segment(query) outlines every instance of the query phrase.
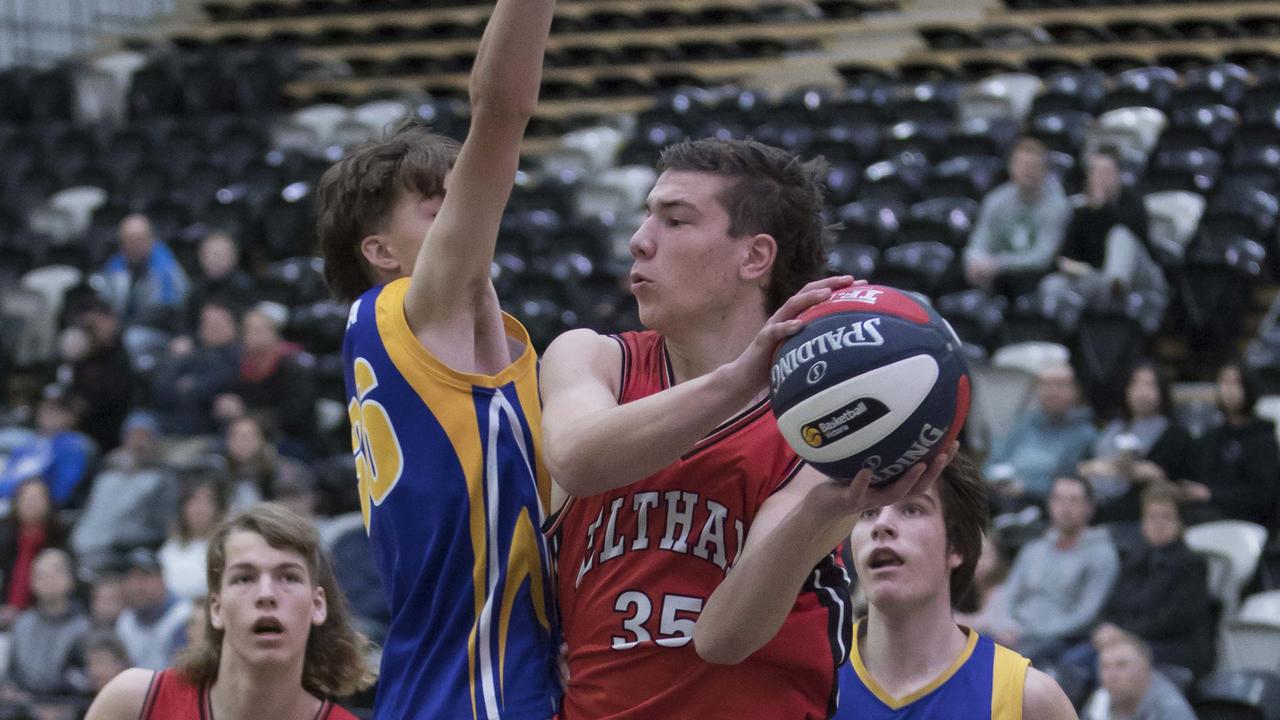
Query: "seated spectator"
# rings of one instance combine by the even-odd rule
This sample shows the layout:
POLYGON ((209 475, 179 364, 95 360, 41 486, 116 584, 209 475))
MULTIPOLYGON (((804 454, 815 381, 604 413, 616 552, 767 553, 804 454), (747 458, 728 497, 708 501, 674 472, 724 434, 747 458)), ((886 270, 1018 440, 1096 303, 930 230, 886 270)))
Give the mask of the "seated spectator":
POLYGON ((231 479, 230 507, 233 512, 244 510, 261 501, 275 499, 278 483, 289 482, 300 476, 307 476, 310 480, 311 471, 307 466, 298 461, 280 454, 271 442, 271 431, 268 420, 264 415, 249 414, 232 421, 226 428, 227 469, 231 479))
POLYGON ((1066 363, 1043 368, 1037 378, 1036 395, 1038 406, 1028 410, 1016 421, 1010 434, 995 441, 984 467, 984 474, 995 484, 998 495, 992 499, 1004 511, 1016 510, 1028 503, 1044 504, 1055 478, 1072 473, 1096 436, 1090 411, 1079 403, 1078 385, 1072 368, 1066 363))
POLYGON ((139 411, 130 415, 123 428, 123 445, 104 460, 105 469, 95 479, 85 511, 72 530, 71 545, 84 564, 95 569, 110 556, 113 550, 143 545, 157 547, 164 541, 176 510, 176 480, 172 471, 164 465, 159 438, 159 424, 153 415, 139 411))
POLYGON ((79 419, 74 401, 62 390, 52 387, 47 389, 36 410, 36 434, 26 443, 15 449, 9 456, 0 470, 0 498, 11 498, 18 485, 27 479, 38 478, 45 482, 55 505, 64 506, 75 496, 96 455, 96 447, 91 439, 77 430, 79 419))
POLYGON ((165 586, 179 598, 190 600, 204 596, 207 592, 205 572, 205 555, 209 538, 228 511, 226 482, 221 474, 207 473, 183 484, 178 513, 173 532, 158 552, 163 571, 165 586))
POLYGON ((1151 652, 1143 641, 1127 633, 1120 632, 1104 646, 1099 649, 1098 670, 1103 685, 1088 702, 1082 715, 1083 720, 1196 720, 1196 716, 1184 696, 1174 684, 1158 672, 1153 670, 1151 652))
POLYGON ((135 388, 134 374, 128 355, 122 343, 120 322, 107 303, 95 298, 74 320, 90 334, 90 345, 84 356, 72 363, 70 384, 72 395, 84 402, 82 426, 103 453, 108 452, 119 445, 123 422, 129 411, 135 388))
POLYGON ((295 344, 284 341, 279 334, 286 312, 279 306, 264 302, 246 313, 242 325, 242 354, 239 379, 235 393, 221 396, 215 400, 214 413, 219 420, 228 421, 242 416, 249 411, 266 413, 288 442, 291 454, 306 457, 314 440, 316 394, 312 374, 298 361, 302 349, 295 344))
POLYGON ((1033 291, 1042 277, 1049 272, 1070 218, 1071 207, 1060 182, 1048 170, 1048 151, 1044 144, 1032 138, 1023 138, 1016 143, 1009 160, 1009 181, 995 188, 983 199, 975 225, 964 253, 966 278, 971 286, 1015 296, 1033 291))
POLYGON ((1099 148, 1086 158, 1085 194, 1075 199, 1075 206, 1057 262, 1058 272, 1046 277, 1041 287, 1043 292, 1051 294, 1072 290, 1094 303, 1124 296, 1128 291, 1136 291, 1164 306, 1167 301, 1167 285, 1163 273, 1147 252, 1148 220, 1143 200, 1123 186, 1120 175, 1120 158, 1113 148, 1099 148))
POLYGON ((1197 676, 1205 674, 1214 667, 1214 626, 1207 586, 1207 569, 1205 559, 1188 548, 1183 541, 1183 525, 1179 512, 1180 493, 1173 484, 1151 486, 1142 497, 1141 541, 1134 547, 1120 547, 1120 575, 1101 616, 1102 622, 1094 632, 1092 642, 1083 644, 1071 652, 1071 661, 1090 673, 1096 665, 1096 650, 1121 631, 1136 635, 1147 644, 1156 664, 1186 667, 1197 676))
POLYGON ((122 558, 119 567, 108 567, 97 572, 90 587, 90 618, 95 631, 109 630, 114 635, 116 623, 125 608, 124 573, 128 572, 122 558))
POLYGON ((73 599, 75 573, 72 561, 64 550, 53 548, 42 550, 35 562, 33 572, 33 589, 36 599, 36 605, 20 614, 14 624, 10 653, 9 670, 12 681, 21 691, 35 697, 76 694, 87 689, 83 671, 83 642, 91 628, 87 614, 73 599))
POLYGON ((110 259, 100 273, 93 280, 96 289, 126 326, 138 325, 173 331, 182 325, 184 304, 189 288, 188 278, 169 247, 156 236, 151 222, 145 215, 133 214, 122 219, 119 228, 119 252, 110 259))
POLYGON ((178 598, 165 587, 161 566, 155 553, 145 548, 136 548, 128 554, 129 571, 125 579, 126 608, 117 620, 116 633, 126 648, 133 665, 155 670, 166 668, 185 641, 185 627, 191 608, 190 602, 178 598))
POLYGON ((1088 527, 1095 508, 1089 484, 1076 477, 1060 477, 1054 483, 1049 502, 1050 528, 1044 536, 1029 543, 1019 552, 1007 583, 1010 614, 1022 631, 1015 648, 1039 667, 1055 663, 1063 652, 1088 637, 1115 583, 1119 565, 1116 548, 1106 530, 1088 527))
POLYGON ((984 534, 981 554, 975 567, 974 578, 967 607, 962 608, 958 606, 955 615, 957 623, 971 628, 1001 644, 1008 646, 1016 643, 1021 631, 1010 615, 1006 582, 1010 569, 1009 563, 1002 548, 998 545, 992 535, 984 534))
POLYGON ((122 672, 130 667, 127 650, 112 630, 98 630, 91 633, 85 641, 85 662, 90 694, 95 695, 109 682, 122 672))
MULTIPOLYGON (((225 232, 215 231, 206 236, 198 249, 199 276, 194 280, 188 302, 192 312, 188 319, 188 326, 195 326, 199 320, 197 313, 205 303, 221 298, 223 303, 237 299, 241 302, 256 295, 256 285, 252 277, 240 268, 240 256, 239 247, 234 238, 225 232)), ((243 305, 236 308, 237 312, 243 309, 243 305)))
POLYGON ((213 417, 213 400, 220 395, 231 392, 236 388, 240 360, 238 320, 234 309, 222 300, 212 299, 205 302, 200 310, 197 341, 183 335, 170 342, 167 355, 158 365, 152 378, 152 400, 156 407, 164 408, 166 434, 179 436, 213 435, 219 428, 213 417))
POLYGON ((1126 380, 1123 416, 1110 422, 1094 442, 1091 459, 1081 463, 1078 471, 1092 486, 1099 505, 1098 520, 1102 522, 1131 522, 1139 520, 1141 494, 1150 484, 1175 482, 1191 475, 1193 464, 1193 443, 1189 435, 1174 419, 1168 381, 1154 361, 1141 360, 1132 367, 1126 380))
POLYGON ((1183 484, 1189 498, 1195 502, 1192 512, 1193 520, 1234 519, 1257 523, 1273 532, 1280 528, 1280 448, 1277 444, 1275 426, 1272 421, 1260 418, 1253 411, 1260 392, 1255 378, 1236 360, 1222 365, 1216 376, 1216 399, 1223 416, 1222 423, 1208 430, 1200 440, 1194 479, 1183 484))
POLYGON ((19 611, 29 608, 34 599, 32 584, 32 566, 35 558, 45 549, 65 547, 67 531, 53 511, 47 486, 40 479, 29 479, 18 487, 11 515, 0 521, 0 629, 8 628, 19 611))

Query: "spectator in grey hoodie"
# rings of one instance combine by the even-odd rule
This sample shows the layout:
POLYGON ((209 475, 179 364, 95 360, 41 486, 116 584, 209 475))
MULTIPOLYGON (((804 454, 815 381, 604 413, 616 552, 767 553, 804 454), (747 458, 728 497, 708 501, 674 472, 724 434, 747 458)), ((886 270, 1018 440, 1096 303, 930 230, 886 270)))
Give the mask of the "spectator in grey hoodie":
POLYGON ((1118 553, 1109 535, 1104 529, 1088 527, 1095 508, 1089 485, 1078 477, 1060 477, 1054 483, 1049 500, 1051 527, 1044 536, 1027 544, 1018 555, 1007 584, 1010 613, 1022 630, 1016 649, 1039 666, 1054 662, 1071 645, 1086 638, 1093 628, 1115 582, 1119 567, 1118 553))
POLYGON ((109 455, 105 463, 107 468, 96 477, 85 512, 72 530, 71 543, 79 558, 90 568, 97 569, 110 558, 113 550, 145 545, 156 547, 164 541, 178 505, 175 473, 162 465, 158 420, 148 412, 133 412, 126 420, 123 429, 123 446, 109 455))
POLYGON ((36 605, 20 614, 14 624, 9 670, 12 680, 18 689, 37 698, 73 694, 87 689, 83 668, 83 642, 90 630, 90 622, 86 612, 73 601, 74 574, 73 561, 62 549, 48 548, 38 554, 33 566, 33 591, 36 598, 36 605))
POLYGON ((1041 278, 1050 271, 1071 217, 1071 205, 1058 179, 1048 172, 1048 148, 1037 139, 1026 137, 1016 143, 1009 159, 1009 181, 991 191, 983 200, 976 223, 964 253, 966 279, 973 286, 1015 296, 1035 290, 1041 278))

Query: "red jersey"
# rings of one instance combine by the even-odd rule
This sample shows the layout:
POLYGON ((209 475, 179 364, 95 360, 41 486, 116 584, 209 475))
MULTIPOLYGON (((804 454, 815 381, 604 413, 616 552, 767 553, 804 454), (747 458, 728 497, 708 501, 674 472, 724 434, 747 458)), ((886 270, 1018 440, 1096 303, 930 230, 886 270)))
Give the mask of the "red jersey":
MULTIPOLYGON (((767 399, 721 425, 675 463, 634 484, 592 497, 571 499, 549 529, 557 555, 557 582, 570 678, 562 713, 563 719, 665 720, 749 717, 755 720, 825 718, 835 710, 836 668, 845 660, 851 629, 848 574, 830 556, 815 568, 780 631, 769 643, 741 663, 732 666, 708 664, 698 656, 692 642, 694 624, 703 606, 738 557, 759 507, 794 476, 802 464, 779 433, 767 399)), ((675 382, 663 339, 654 332, 616 335, 623 351, 620 403, 631 402, 668 388, 675 382)))
MULTIPOLYGON (((143 705, 139 720, 215 720, 209 695, 209 687, 193 685, 177 671, 171 668, 154 674, 143 705)), ((313 720, 357 720, 355 715, 325 699, 313 720)))

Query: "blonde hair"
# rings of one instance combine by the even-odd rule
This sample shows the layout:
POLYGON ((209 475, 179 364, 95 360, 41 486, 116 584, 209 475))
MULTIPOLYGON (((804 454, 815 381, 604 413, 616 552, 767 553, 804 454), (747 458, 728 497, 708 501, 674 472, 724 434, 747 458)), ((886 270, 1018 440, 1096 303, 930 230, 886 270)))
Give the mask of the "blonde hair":
MULTIPOLYGON (((330 557, 322 547, 318 533, 310 523, 282 506, 272 503, 263 503, 221 524, 209 541, 206 571, 210 595, 219 592, 226 567, 226 541, 233 531, 243 531, 258 534, 273 548, 296 552, 305 559, 313 586, 323 588, 327 602, 327 617, 323 624, 311 627, 306 647, 302 683, 304 689, 317 696, 345 697, 372 685, 375 675, 366 658, 369 641, 352 627, 350 608, 336 581, 330 557)), ((177 663, 180 672, 192 683, 201 686, 216 682, 220 662, 224 631, 213 627, 210 616, 206 613, 204 644, 187 649, 177 663)))

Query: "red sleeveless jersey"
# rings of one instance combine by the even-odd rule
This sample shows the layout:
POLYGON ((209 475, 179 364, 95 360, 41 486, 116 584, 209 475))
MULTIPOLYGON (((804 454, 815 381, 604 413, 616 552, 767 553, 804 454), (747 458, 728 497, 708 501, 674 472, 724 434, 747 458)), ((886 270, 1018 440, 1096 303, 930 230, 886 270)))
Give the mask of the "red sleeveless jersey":
MULTIPOLYGON (((209 696, 209 688, 193 685, 177 671, 171 668, 155 673, 147 693, 139 720, 215 720, 209 696)), ((325 699, 313 720, 357 720, 355 715, 325 699)))
MULTIPOLYGON (((755 720, 825 718, 834 711, 836 667, 844 661, 851 627, 848 599, 849 577, 832 556, 815 568, 779 633, 765 646, 737 666, 714 665, 699 659, 691 638, 698 614, 741 550, 759 507, 797 473, 801 462, 781 436, 766 399, 723 424, 673 464, 637 483, 596 496, 571 499, 549 529, 557 555, 557 582, 570 677, 562 714, 564 719, 669 720, 741 717, 755 720)), ((668 388, 675 381, 663 339, 654 332, 616 335, 623 351, 620 403, 631 402, 668 388)))

